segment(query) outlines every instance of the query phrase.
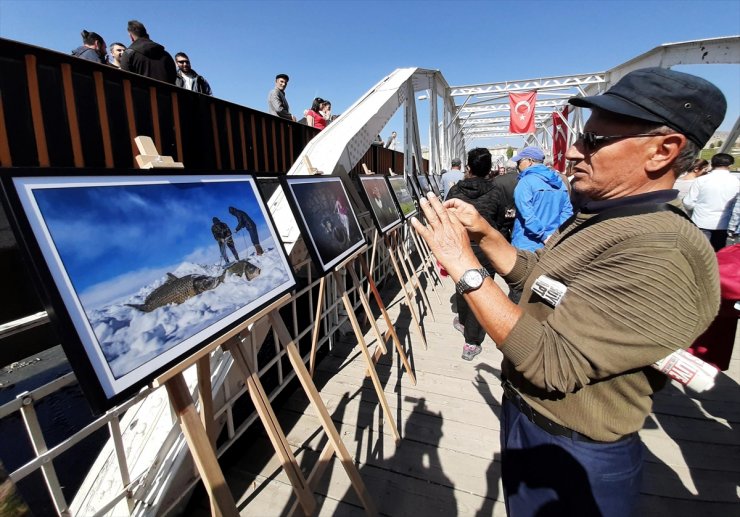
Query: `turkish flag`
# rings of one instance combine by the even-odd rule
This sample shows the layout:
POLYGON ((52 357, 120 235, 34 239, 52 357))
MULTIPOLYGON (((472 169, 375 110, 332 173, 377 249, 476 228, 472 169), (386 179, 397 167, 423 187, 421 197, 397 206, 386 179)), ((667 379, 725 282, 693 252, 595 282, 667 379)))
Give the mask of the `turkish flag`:
POLYGON ((534 133, 535 129, 535 118, 534 120, 536 97, 536 91, 531 92, 515 93, 509 93, 510 115, 510 133, 524 134, 529 133, 534 133))
POLYGON ((567 150, 568 134, 568 127, 565 121, 568 115, 568 105, 562 111, 562 115, 554 110, 553 115, 553 167, 561 173, 565 171, 565 155, 567 150))

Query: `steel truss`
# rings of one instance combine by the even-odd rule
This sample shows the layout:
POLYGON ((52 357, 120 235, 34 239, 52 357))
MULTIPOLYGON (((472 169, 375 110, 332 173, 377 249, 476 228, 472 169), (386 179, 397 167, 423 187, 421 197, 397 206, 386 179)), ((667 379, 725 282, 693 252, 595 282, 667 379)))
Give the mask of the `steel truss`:
MULTIPOLYGON (((582 74, 449 87, 446 96, 453 104, 452 116, 453 135, 460 135, 467 149, 473 141, 489 138, 514 137, 525 138, 525 145, 534 144, 541 146, 547 154, 552 152, 552 112, 561 113, 569 98, 602 93, 630 71, 650 66, 660 66, 666 68, 678 65, 699 64, 740 64, 740 35, 702 40, 664 44, 607 71, 582 74), (538 98, 535 105, 535 133, 528 135, 509 133, 509 93, 537 90, 538 98)), ((576 132, 581 131, 583 126, 583 115, 580 108, 571 108, 567 122, 569 127, 568 144, 572 143, 576 132)), ((739 117, 720 151, 727 152, 740 135, 740 117, 739 117)))

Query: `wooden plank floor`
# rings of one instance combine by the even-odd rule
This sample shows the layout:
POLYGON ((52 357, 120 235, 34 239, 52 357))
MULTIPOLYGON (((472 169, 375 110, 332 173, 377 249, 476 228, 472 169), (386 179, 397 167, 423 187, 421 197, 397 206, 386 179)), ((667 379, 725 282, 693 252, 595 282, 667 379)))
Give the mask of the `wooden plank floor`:
MULTIPOLYGON (((392 318, 414 366, 418 384, 413 386, 389 340, 389 353, 381 359, 377 367, 390 406, 403 439, 397 447, 383 418, 371 381, 365 377, 365 363, 350 335, 320 363, 314 380, 381 514, 393 516, 505 516, 500 477, 499 415, 502 392, 499 379, 501 355, 488 338, 483 353, 470 362, 461 359, 463 337, 451 325, 454 314, 450 303, 453 287, 448 279, 437 290, 443 304, 438 304, 434 292, 428 290, 436 321, 428 313, 422 317, 429 348, 424 350, 396 283, 383 291, 392 318)), ((641 434, 648 451, 639 514, 697 517, 740 515, 740 346, 736 346, 731 368, 719 378, 716 388, 701 397, 672 384, 655 397, 654 410, 641 434)), ((291 488, 265 435, 261 435, 235 458, 226 453, 225 474, 242 515, 287 516, 294 501, 291 488)), ((309 472, 325 443, 318 419, 300 389, 276 412, 305 472, 309 472)), ((318 515, 352 516, 364 513, 340 464, 333 460, 317 487, 318 515)), ((208 515, 208 499, 199 490, 187 509, 188 515, 208 515)), ((373 334, 368 332, 365 339, 374 346, 373 334)))

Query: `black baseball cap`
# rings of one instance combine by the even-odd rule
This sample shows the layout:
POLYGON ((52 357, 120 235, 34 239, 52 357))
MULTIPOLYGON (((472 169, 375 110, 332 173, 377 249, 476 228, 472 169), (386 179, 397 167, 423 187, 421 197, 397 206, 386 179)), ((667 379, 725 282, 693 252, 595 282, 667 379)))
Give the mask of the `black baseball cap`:
POLYGON ((700 147, 703 147, 723 120, 726 112, 726 99, 722 92, 712 83, 702 78, 689 74, 658 67, 652 67, 635 70, 627 74, 602 95, 585 97, 575 97, 568 100, 570 104, 580 107, 595 108, 639 119, 663 124, 683 134, 700 147))

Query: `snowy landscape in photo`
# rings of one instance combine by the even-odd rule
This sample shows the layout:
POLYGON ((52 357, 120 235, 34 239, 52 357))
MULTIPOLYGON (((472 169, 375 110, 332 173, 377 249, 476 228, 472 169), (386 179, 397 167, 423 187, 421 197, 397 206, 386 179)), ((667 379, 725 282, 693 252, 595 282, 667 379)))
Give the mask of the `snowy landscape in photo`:
POLYGON ((260 269, 260 274, 251 280, 227 272, 219 281, 224 269, 219 263, 203 264, 184 262, 168 272, 179 278, 189 275, 201 275, 216 279, 217 286, 194 296, 179 304, 171 303, 147 313, 128 305, 142 304, 148 295, 167 280, 166 273, 147 285, 141 287, 136 294, 113 304, 86 310, 87 317, 115 378, 130 372, 163 352, 188 339, 222 319, 243 309, 247 304, 259 299, 289 280, 289 276, 283 265, 280 252, 275 247, 274 242, 265 243, 263 255, 246 255, 245 250, 239 249, 240 257, 244 255, 249 262, 260 269))

